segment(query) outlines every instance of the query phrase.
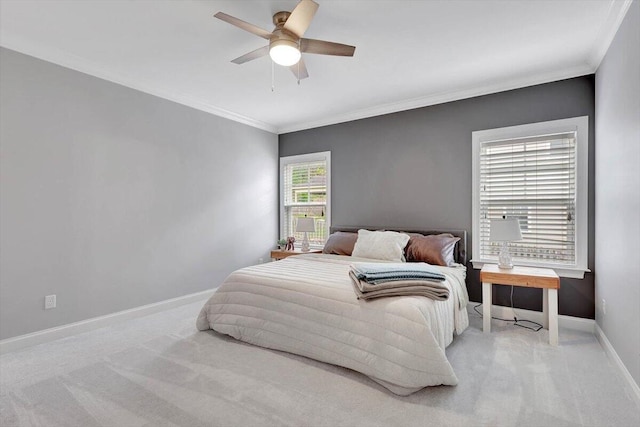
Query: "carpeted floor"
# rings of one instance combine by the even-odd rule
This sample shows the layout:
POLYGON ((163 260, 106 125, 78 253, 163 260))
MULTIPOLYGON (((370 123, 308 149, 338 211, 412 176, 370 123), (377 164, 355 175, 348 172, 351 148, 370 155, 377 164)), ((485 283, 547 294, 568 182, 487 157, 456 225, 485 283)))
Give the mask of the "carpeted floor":
POLYGON ((212 332, 196 332, 194 319, 203 303, 199 302, 9 354, 0 357, 0 426, 281 426, 625 426, 640 425, 640 407, 630 388, 623 380, 593 335, 561 329, 559 348, 548 346, 546 330, 537 333, 495 321, 492 335, 482 335, 480 318, 472 313, 470 328, 448 348, 447 353, 459 378, 459 386, 426 388, 408 397, 397 397, 362 375, 355 372, 292 355, 251 346, 212 332))

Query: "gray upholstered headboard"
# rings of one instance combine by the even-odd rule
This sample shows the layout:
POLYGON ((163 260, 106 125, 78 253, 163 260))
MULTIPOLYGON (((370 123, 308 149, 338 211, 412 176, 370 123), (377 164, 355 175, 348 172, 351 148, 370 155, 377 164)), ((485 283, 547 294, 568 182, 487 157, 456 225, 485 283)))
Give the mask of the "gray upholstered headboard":
POLYGON ((330 226, 330 234, 338 231, 347 232, 352 232, 357 233, 358 229, 375 230, 380 230, 395 231, 409 233, 416 233, 426 235, 431 235, 435 234, 448 233, 460 238, 454 250, 454 257, 455 261, 463 265, 466 265, 467 257, 466 259, 467 249, 467 234, 466 230, 441 230, 405 228, 385 227, 355 226, 330 226))

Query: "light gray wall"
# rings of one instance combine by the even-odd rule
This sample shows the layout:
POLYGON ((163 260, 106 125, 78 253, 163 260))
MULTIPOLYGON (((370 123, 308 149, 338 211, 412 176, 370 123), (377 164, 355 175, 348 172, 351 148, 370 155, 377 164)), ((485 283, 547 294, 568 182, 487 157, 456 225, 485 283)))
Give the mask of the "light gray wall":
POLYGON ((278 235, 278 143, 275 135, 5 49, 0 50, 0 335, 2 339, 213 288, 234 269, 266 259, 278 235), (43 297, 57 294, 57 309, 43 311, 43 297))
POLYGON ((632 4, 596 74, 596 133, 597 141, 595 155, 597 164, 596 175, 596 300, 599 304, 596 313, 596 321, 637 383, 640 384, 640 264, 638 257, 640 250, 640 3, 636 0, 632 4), (601 302, 606 299, 606 315, 602 309, 601 302))
MULTIPOLYGON (((332 151, 332 225, 370 225, 375 226, 453 228, 471 231, 472 217, 472 154, 471 135, 473 131, 587 115, 590 119, 590 153, 594 152, 594 76, 577 78, 407 111, 303 131, 280 135, 280 156, 328 150, 332 151)), ((558 310, 563 314, 590 318, 594 317, 593 275, 587 274, 584 280, 562 278, 558 310)), ((518 288, 514 291, 515 306, 541 311, 542 299, 541 290, 518 288)), ((593 267, 593 240, 594 220, 593 173, 589 185, 590 221, 589 266, 593 267)), ((481 301, 481 289, 478 270, 469 269, 468 287, 472 300, 481 301)), ((501 287, 494 294, 494 303, 509 305, 509 288, 501 287)), ((593 154, 588 162, 593 171, 593 154)))

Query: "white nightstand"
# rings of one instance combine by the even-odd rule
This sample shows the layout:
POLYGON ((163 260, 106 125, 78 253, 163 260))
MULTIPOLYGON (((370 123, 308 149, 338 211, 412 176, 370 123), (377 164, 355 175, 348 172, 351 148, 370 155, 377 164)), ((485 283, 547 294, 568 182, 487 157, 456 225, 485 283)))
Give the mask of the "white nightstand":
POLYGON ((501 269, 495 264, 485 264, 480 273, 483 290, 483 332, 490 333, 491 325, 492 285, 510 285, 524 287, 543 288, 543 327, 549 329, 549 341, 551 345, 558 345, 558 305, 557 292, 560 287, 560 279, 553 269, 515 266, 511 269, 501 269))

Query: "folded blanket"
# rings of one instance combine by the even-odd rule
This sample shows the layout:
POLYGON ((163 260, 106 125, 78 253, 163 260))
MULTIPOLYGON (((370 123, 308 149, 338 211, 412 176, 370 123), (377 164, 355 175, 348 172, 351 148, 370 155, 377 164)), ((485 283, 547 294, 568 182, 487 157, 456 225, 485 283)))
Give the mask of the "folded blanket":
POLYGON ((445 276, 438 269, 437 267, 424 263, 352 263, 351 269, 359 280, 362 280, 372 284, 377 284, 400 280, 409 280, 413 279, 418 280, 445 281, 445 276))
POLYGON ((436 300, 442 301, 448 299, 450 294, 449 288, 444 284, 439 282, 426 280, 399 280, 378 285, 373 285, 365 281, 359 279, 352 270, 349 274, 352 280, 353 286, 358 299, 368 300, 374 298, 394 296, 424 296, 436 300))

